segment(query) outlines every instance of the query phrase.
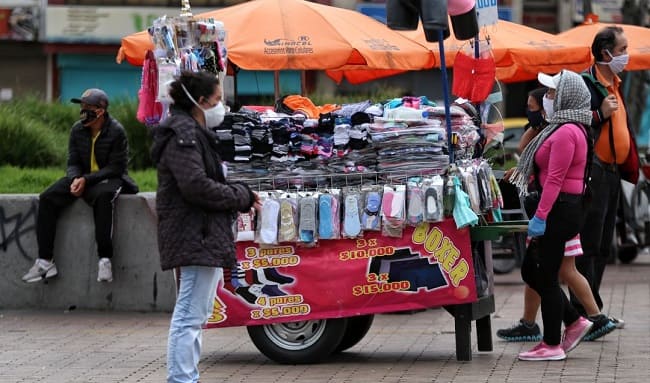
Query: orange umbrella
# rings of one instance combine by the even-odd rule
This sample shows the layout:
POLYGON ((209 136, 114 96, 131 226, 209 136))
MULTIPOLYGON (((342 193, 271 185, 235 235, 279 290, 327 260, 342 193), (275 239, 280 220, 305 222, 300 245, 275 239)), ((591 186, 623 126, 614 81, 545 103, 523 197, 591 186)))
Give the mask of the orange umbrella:
MULTIPOLYGON (((489 40, 489 44, 496 67, 496 78, 504 82, 513 82, 534 79, 539 71, 551 73, 558 72, 562 69, 581 70, 590 59, 590 51, 588 47, 542 31, 512 22, 500 20, 494 25, 481 28, 479 35, 480 40, 489 40)), ((331 70, 327 72, 329 77, 340 82, 344 76, 350 83, 358 83, 399 73, 398 71, 372 71, 368 74, 357 71, 336 72, 331 70)), ((456 40, 453 33, 444 41, 446 62, 447 67, 453 67, 456 53, 461 50, 468 54, 472 54, 471 40, 465 41, 456 40)), ((416 31, 399 31, 404 35, 429 48, 435 56, 436 66, 440 67, 440 58, 438 42, 426 42, 421 23, 416 31)))
MULTIPOLYGON (((308 70, 318 70, 338 68, 357 68, 415 70, 432 67, 435 59, 429 50, 372 18, 355 11, 299 0, 256 0, 197 15, 197 19, 212 18, 223 22, 227 33, 226 44, 229 60, 241 68, 251 70, 281 70, 285 69, 308 70)), ((140 32, 123 38, 117 61, 125 58, 132 64, 141 65, 146 50, 153 47, 147 32, 140 32)))
MULTIPOLYGON (((650 28, 640 26, 624 24, 595 23, 591 24, 580 25, 559 34, 558 36, 570 41, 578 43, 590 48, 595 35, 603 28, 609 26, 617 26, 622 28, 628 41, 628 46, 627 51, 629 55, 629 62, 626 67, 626 70, 641 70, 650 69, 650 28)), ((592 63, 591 57, 585 64, 582 69, 592 63)))

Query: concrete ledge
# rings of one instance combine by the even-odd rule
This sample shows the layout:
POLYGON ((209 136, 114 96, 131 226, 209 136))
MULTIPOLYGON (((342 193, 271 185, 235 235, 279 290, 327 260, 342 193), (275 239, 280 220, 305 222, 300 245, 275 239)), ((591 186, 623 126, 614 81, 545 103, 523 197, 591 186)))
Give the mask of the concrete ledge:
POLYGON ((66 309, 74 306, 78 308, 135 311, 173 311, 175 296, 175 287, 172 273, 161 271, 157 243, 157 232, 155 212, 155 193, 141 193, 137 195, 123 195, 119 197, 116 206, 113 241, 114 245, 113 271, 115 280, 110 283, 96 281, 98 260, 94 235, 94 222, 91 208, 81 200, 76 202, 62 214, 58 224, 55 245, 55 261, 60 274, 46 283, 40 282, 29 284, 22 282, 21 278, 32 265, 38 253, 37 249, 35 227, 39 196, 32 194, 0 195, 0 309, 31 309, 35 308, 66 309))

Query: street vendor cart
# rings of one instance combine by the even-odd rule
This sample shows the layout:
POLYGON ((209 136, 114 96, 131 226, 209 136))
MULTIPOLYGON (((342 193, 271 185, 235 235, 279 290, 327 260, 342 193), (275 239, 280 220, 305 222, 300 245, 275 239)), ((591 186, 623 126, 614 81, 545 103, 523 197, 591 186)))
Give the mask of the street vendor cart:
MULTIPOLYGON (((459 107, 451 113, 442 44, 441 55, 445 105, 444 109, 423 97, 395 98, 379 109, 374 105, 350 105, 345 114, 320 110, 301 96, 293 97, 302 107, 290 109, 290 114, 268 111, 259 124, 257 116, 228 114, 222 125, 214 128, 220 145, 224 145, 223 160, 253 164, 255 157, 275 160, 262 166, 265 171, 285 163, 297 167, 268 175, 271 187, 258 185, 259 194, 265 195, 259 217, 243 213, 237 218, 237 267, 225 270, 219 286, 207 328, 246 326, 253 342, 264 355, 279 363, 313 363, 354 346, 367 334, 375 314, 443 307, 455 320, 457 360, 471 360, 471 324, 475 320, 479 351, 492 351, 490 314, 495 311, 490 241, 509 231, 523 229, 516 223, 488 224, 482 213, 498 207, 498 190, 488 162, 473 157, 473 147, 480 138, 476 116, 469 116, 459 107), (310 189, 288 182, 287 177, 313 172, 333 182, 310 189), (344 171, 344 186, 334 184, 332 168, 344 171), (463 169, 453 173, 446 170, 457 163, 464 158, 463 169), (368 174, 376 168, 371 188, 366 190, 368 174), (474 218, 468 220, 456 215, 461 209, 474 218), (455 160, 453 146, 461 149, 455 160), (396 174, 404 175, 400 181, 390 177, 396 174), (360 180, 354 185, 347 175, 360 180), (375 165, 367 166, 368 156, 375 165), (297 166, 303 159, 307 166, 297 166)), ((179 70, 210 70, 223 79, 231 53, 237 66, 248 70, 243 60, 252 54, 237 55, 246 44, 238 44, 243 32, 230 37, 230 48, 226 42, 226 30, 236 22, 242 22, 245 8, 268 4, 291 8, 306 7, 309 14, 336 24, 344 19, 346 28, 359 28, 358 13, 306 2, 293 0, 279 2, 259 1, 193 17, 187 1, 180 18, 160 18, 138 38, 148 42, 145 55, 138 119, 153 127, 171 105, 165 87, 179 70)), ((279 33, 296 33, 292 28, 254 37, 269 60, 256 61, 273 69, 351 69, 406 70, 431 67, 433 52, 373 21, 370 26, 344 35, 352 38, 345 54, 331 42, 335 33, 323 36, 320 27, 306 23, 295 26, 301 33, 278 39, 279 33), (323 68, 323 57, 346 59, 323 68)), ((227 179, 236 179, 241 169, 233 164, 227 179)), ((119 56, 130 57, 126 38, 119 56)), ((254 169, 250 167, 241 179, 248 182, 254 169)))
POLYGON ((245 278, 250 275, 249 280, 269 284, 258 286, 259 297, 248 288, 233 287, 233 273, 227 273, 223 284, 219 287, 213 314, 207 326, 213 328, 246 325, 252 341, 263 354, 276 362, 293 364, 319 362, 333 353, 345 351, 362 340, 371 326, 375 314, 442 307, 452 315, 455 322, 456 352, 458 360, 471 360, 471 323, 475 321, 479 351, 492 351, 492 335, 490 315, 495 310, 491 269, 490 239, 495 239, 506 231, 521 229, 521 225, 506 224, 457 230, 452 219, 434 225, 426 224, 406 230, 402 239, 371 235, 358 239, 340 239, 317 248, 301 248, 291 245, 263 248, 251 242, 238 242, 237 255, 245 278), (261 294, 267 286, 274 286, 276 296, 261 294))

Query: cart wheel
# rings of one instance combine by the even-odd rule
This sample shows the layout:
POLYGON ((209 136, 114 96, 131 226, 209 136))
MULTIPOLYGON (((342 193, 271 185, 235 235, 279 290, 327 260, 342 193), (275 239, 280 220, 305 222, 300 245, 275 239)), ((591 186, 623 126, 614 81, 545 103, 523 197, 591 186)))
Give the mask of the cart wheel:
POLYGON ((251 339, 260 352, 275 362, 283 364, 300 364, 317 363, 331 355, 341 342, 346 332, 347 324, 347 318, 314 320, 272 324, 246 327, 251 339))
POLYGON ((493 270, 495 274, 508 274, 514 270, 517 265, 516 259, 510 258, 493 258, 493 270))
MULTIPOLYGON (((498 241, 493 241, 492 258, 493 270, 495 274, 507 274, 513 271, 516 267, 520 265, 520 259, 523 259, 523 255, 518 254, 519 248, 518 250, 517 237, 514 235, 505 235, 498 241)), ((525 238, 524 240, 524 250, 525 248, 525 238)))
POLYGON ((348 324, 342 340, 333 352, 337 353, 342 352, 356 345, 368 332, 374 320, 374 315, 365 315, 361 316, 353 317, 348 318, 348 324))

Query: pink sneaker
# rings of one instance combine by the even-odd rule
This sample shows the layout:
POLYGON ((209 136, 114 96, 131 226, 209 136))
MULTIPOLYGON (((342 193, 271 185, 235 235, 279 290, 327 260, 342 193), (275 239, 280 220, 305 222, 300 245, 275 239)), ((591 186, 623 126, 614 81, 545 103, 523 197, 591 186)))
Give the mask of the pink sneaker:
POLYGON ((518 357, 520 360, 531 361, 545 361, 562 360, 566 359, 566 355, 564 351, 560 345, 552 346, 547 345, 543 340, 541 343, 534 347, 529 351, 519 353, 518 357))
POLYGON ((567 327, 565 329, 561 346, 565 353, 567 353, 572 350, 581 342, 584 337, 589 331, 593 325, 593 322, 583 317, 581 317, 573 323, 567 327))

